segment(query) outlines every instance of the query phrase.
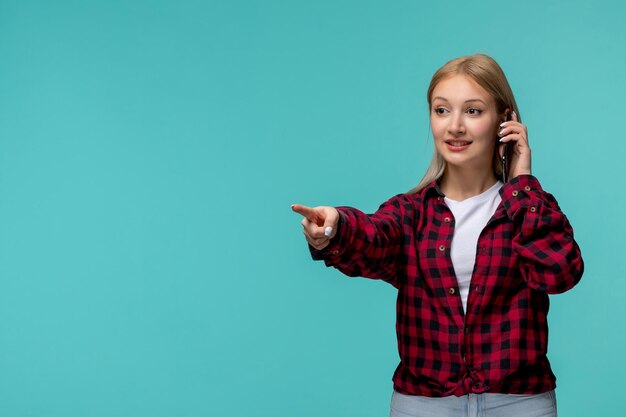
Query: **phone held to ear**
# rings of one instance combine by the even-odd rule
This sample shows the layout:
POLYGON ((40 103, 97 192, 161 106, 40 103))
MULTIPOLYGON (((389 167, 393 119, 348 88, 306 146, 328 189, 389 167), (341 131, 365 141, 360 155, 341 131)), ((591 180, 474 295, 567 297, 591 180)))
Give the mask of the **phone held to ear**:
MULTIPOLYGON (((508 171, 509 167, 508 164, 510 159, 508 153, 508 143, 504 143, 502 146, 501 162, 502 176, 502 182, 505 183, 508 181, 508 171)), ((511 116, 511 112, 508 112, 506 116, 506 121, 512 120, 511 116)))

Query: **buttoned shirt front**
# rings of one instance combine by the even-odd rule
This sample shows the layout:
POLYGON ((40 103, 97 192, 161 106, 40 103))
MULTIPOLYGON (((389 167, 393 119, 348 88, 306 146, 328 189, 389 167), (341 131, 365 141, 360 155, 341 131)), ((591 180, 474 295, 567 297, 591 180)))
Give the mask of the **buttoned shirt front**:
POLYGON ((583 261, 570 224, 552 195, 544 191, 535 176, 523 175, 510 180, 500 190, 502 201, 478 238, 475 265, 471 280, 466 312, 464 312, 450 255, 450 247, 455 226, 455 220, 435 182, 414 194, 402 194, 389 199, 373 214, 369 215, 351 207, 337 207, 340 217, 337 234, 323 250, 310 249, 314 259, 321 260, 348 275, 384 280, 398 289, 396 328, 400 362, 393 376, 395 390, 404 394, 434 397, 489 392, 519 394, 541 393, 555 388, 555 380, 547 356, 549 294, 562 293, 577 284, 583 274, 583 261))

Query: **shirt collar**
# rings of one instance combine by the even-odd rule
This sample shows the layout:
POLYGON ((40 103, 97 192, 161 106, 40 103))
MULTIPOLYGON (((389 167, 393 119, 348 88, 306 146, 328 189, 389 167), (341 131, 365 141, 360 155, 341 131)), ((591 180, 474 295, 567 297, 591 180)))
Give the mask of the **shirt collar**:
POLYGON ((439 186, 438 180, 434 180, 429 184, 422 189, 422 193, 424 197, 425 198, 430 196, 430 195, 434 196, 445 197, 439 186))

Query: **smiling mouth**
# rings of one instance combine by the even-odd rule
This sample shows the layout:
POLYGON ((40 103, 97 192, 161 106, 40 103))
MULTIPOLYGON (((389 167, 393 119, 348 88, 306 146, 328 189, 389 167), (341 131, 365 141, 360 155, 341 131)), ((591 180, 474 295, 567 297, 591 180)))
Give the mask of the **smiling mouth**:
POLYGON ((461 147, 466 146, 472 143, 471 141, 461 140, 446 140, 445 143, 451 146, 456 147, 461 147))

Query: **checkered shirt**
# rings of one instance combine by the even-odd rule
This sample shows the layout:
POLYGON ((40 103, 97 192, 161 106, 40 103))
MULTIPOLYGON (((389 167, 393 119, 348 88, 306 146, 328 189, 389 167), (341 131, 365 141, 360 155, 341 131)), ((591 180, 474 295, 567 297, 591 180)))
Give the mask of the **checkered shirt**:
POLYGON ((555 380, 547 356, 549 294, 563 293, 577 284, 583 274, 583 261, 570 224, 552 195, 544 191, 535 176, 523 175, 510 180, 500 190, 502 201, 478 238, 475 265, 471 280, 466 313, 464 313, 450 253, 455 221, 436 182, 413 194, 402 194, 389 199, 373 214, 369 215, 351 207, 337 207, 340 214, 337 234, 323 251, 310 248, 313 259, 320 260, 348 275, 384 280, 398 289, 396 330, 400 362, 393 376, 394 389, 402 394, 436 397, 485 392, 519 394, 541 393, 555 388, 555 380))

